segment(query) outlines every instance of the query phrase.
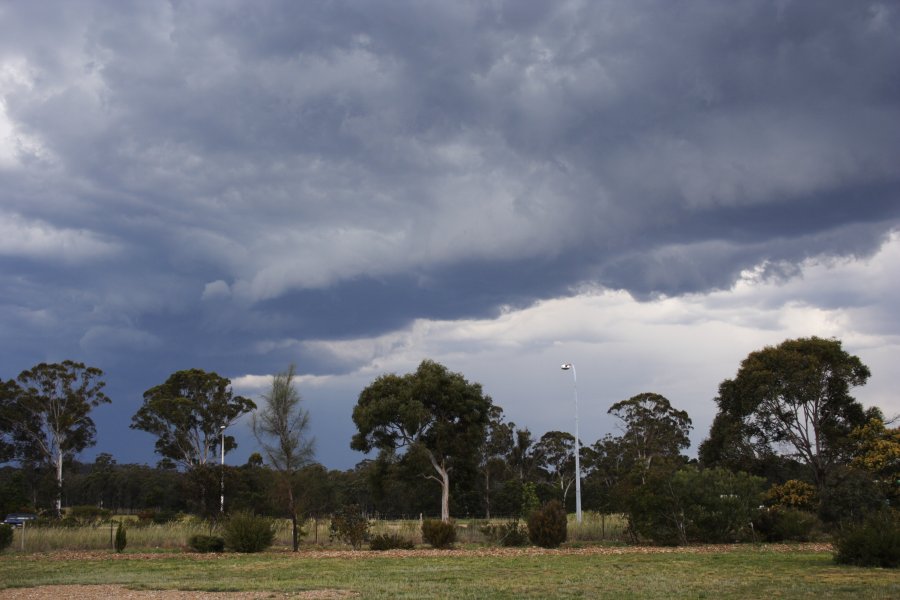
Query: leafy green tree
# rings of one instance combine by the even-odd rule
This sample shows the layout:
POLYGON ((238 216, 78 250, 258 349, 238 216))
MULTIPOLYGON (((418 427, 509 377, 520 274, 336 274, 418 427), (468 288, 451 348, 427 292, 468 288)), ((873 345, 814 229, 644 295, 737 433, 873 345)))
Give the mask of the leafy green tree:
POLYGON ((550 431, 541 436, 534 448, 534 452, 538 465, 545 473, 549 481, 559 488, 559 495, 565 508, 567 495, 575 479, 575 462, 574 458, 575 446, 575 437, 570 433, 558 431, 550 431))
POLYGON ((701 449, 701 458, 708 464, 720 464, 727 461, 729 451, 760 458, 788 446, 791 455, 805 465, 818 488, 822 489, 833 466, 847 461, 851 445, 849 435, 854 428, 865 424, 867 416, 862 406, 850 394, 851 387, 865 385, 871 372, 859 359, 843 350, 840 341, 812 337, 785 341, 779 345, 751 353, 742 363, 736 377, 722 383, 716 401, 719 409, 710 436, 701 449))
MULTIPOLYGON (((148 432, 156 436, 155 451, 163 457, 192 469, 215 461, 220 446, 222 429, 230 426, 241 416, 257 407, 252 401, 241 396, 235 396, 230 387, 230 380, 212 372, 208 373, 197 368, 175 372, 165 382, 144 392, 144 403, 132 419, 131 428, 148 432)), ((233 436, 227 435, 224 439, 225 452, 238 447, 233 436)))
POLYGON ((611 406, 608 413, 620 419, 624 427, 621 444, 642 484, 646 481, 647 475, 656 463, 678 461, 681 451, 690 446, 689 433, 693 426, 687 412, 675 409, 665 397, 655 393, 641 393, 611 406))
POLYGON ((0 409, 1 430, 7 432, 7 440, 11 439, 16 457, 23 461, 41 461, 56 471, 56 496, 55 507, 57 514, 61 515, 63 472, 63 462, 95 443, 96 428, 90 414, 93 408, 111 401, 103 392, 102 370, 68 360, 61 363, 42 363, 18 375, 18 386, 3 385, 3 405, 0 409))
POLYGON ((309 414, 301 405, 301 397, 294 386, 295 366, 291 365, 286 372, 275 375, 269 392, 263 396, 265 404, 252 414, 252 430, 269 462, 278 472, 292 525, 292 543, 294 552, 299 549, 298 504, 295 476, 297 472, 311 461, 313 454, 313 440, 308 437, 309 421, 309 414))
POLYGON ((399 448, 417 449, 424 453, 434 473, 425 476, 441 485, 441 519, 449 522, 450 471, 457 467, 464 467, 466 463, 476 463, 483 443, 490 415, 491 399, 483 394, 480 384, 468 382, 461 374, 451 372, 445 367, 433 361, 424 360, 415 372, 402 376, 391 374, 382 375, 362 391, 353 412, 353 419, 358 431, 353 437, 351 447, 356 450, 368 452, 374 449, 393 451, 399 448))

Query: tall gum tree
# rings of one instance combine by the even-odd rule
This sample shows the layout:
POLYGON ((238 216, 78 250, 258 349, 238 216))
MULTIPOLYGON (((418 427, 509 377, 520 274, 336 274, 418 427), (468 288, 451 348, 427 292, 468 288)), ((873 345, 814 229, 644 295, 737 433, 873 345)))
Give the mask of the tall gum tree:
POLYGON ((483 446, 492 405, 490 397, 484 395, 480 384, 468 382, 462 374, 450 372, 446 367, 430 360, 424 360, 414 372, 406 375, 386 374, 379 377, 362 391, 353 412, 353 419, 358 431, 353 437, 351 444, 353 449, 367 453, 374 449, 392 452, 402 448, 420 451, 426 455, 433 471, 425 476, 441 485, 441 519, 449 521, 450 473, 455 465, 478 462, 480 450, 483 446))
POLYGON ((21 373, 17 379, 18 386, 5 385, 12 403, 0 411, 0 419, 6 421, 2 428, 9 431, 18 458, 24 460, 41 459, 55 469, 57 489, 55 504, 57 515, 61 514, 62 502, 63 463, 66 458, 70 458, 95 443, 96 429, 90 414, 93 408, 111 401, 103 392, 104 385, 102 370, 66 359, 63 363, 41 363, 21 373))
MULTIPOLYGON (((191 369, 175 372, 163 383, 144 392, 144 403, 133 417, 131 428, 145 431, 158 437, 155 446, 157 453, 190 469, 204 465, 214 460, 221 443, 222 429, 230 426, 241 416, 257 407, 250 399, 233 394, 230 380, 213 372, 207 372, 200 369, 191 369)), ((224 439, 225 451, 229 451, 237 447, 233 436, 225 435, 224 439)))

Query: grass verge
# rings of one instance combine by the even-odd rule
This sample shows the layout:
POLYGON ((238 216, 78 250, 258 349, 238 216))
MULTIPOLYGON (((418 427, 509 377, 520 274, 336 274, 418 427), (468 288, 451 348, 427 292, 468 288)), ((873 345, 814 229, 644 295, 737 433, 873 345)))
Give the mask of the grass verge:
POLYGON ((900 574, 896 570, 864 569, 834 565, 830 552, 747 546, 713 552, 685 551, 642 551, 638 549, 605 549, 592 551, 440 553, 413 552, 396 555, 365 552, 334 552, 270 553, 258 555, 115 554, 67 555, 5 555, 0 558, 0 589, 55 584, 120 584, 137 589, 179 589, 183 590, 295 592, 318 589, 338 589, 354 592, 361 598, 717 598, 900 598, 900 574))

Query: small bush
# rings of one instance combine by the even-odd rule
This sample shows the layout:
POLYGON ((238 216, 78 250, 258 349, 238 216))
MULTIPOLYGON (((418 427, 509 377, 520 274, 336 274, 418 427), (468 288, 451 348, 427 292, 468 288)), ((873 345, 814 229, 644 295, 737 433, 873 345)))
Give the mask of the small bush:
POLYGON ((369 545, 370 549, 376 551, 383 551, 395 549, 400 549, 409 550, 414 549, 415 545, 412 541, 402 537, 398 534, 381 534, 371 538, 369 545))
POLYGON ((273 544, 275 537, 275 529, 270 519, 257 516, 249 512, 236 512, 225 521, 223 529, 223 536, 226 548, 236 552, 247 553, 261 552, 273 544))
POLYGON ((123 552, 127 544, 127 536, 125 528, 122 521, 120 521, 116 530, 114 542, 116 552, 119 553, 123 552))
POLYGON ((451 522, 446 522, 439 520, 433 520, 429 519, 422 522, 422 530, 423 540, 434 548, 443 549, 451 547, 456 541, 456 526, 451 522))
POLYGON ((526 528, 516 519, 510 522, 499 524, 487 524, 480 527, 481 533, 490 541, 506 547, 519 547, 529 545, 528 533, 526 528))
POLYGON ((13 529, 11 526, 4 524, 0 524, 0 552, 12 545, 13 539, 13 529))
POLYGON ((816 530, 820 529, 821 523, 815 514, 795 509, 782 509, 772 508, 759 511, 753 521, 754 530, 764 537, 767 542, 796 541, 803 542, 810 541, 814 536, 816 530))
POLYGON ((213 536, 197 534, 190 537, 188 541, 188 546, 194 551, 199 553, 218 552, 224 551, 225 543, 223 538, 217 536, 213 536))
POLYGON ((330 530, 330 537, 332 540, 336 538, 350 545, 357 550, 361 548, 362 544, 369 539, 369 522, 358 505, 348 505, 332 515, 330 530))
POLYGON ((63 521, 74 526, 79 526, 94 525, 98 523, 109 519, 111 512, 107 509, 102 509, 92 505, 85 505, 83 506, 76 506, 69 508, 63 521))
POLYGON ((853 524, 837 535, 834 541, 835 554, 834 559, 836 563, 868 567, 900 568, 900 517, 887 508, 869 516, 862 524, 853 524))
POLYGON ((532 513, 528 520, 528 535, 531 542, 538 546, 546 548, 557 548, 567 539, 567 515, 559 501, 554 500, 547 503, 540 509, 532 513))

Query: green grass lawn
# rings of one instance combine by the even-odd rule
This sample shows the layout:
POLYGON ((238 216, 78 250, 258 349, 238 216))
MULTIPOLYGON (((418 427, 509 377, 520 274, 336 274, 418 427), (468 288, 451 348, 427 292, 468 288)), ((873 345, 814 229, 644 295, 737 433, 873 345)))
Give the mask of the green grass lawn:
POLYGON ((260 590, 287 592, 320 589, 337 589, 357 592, 361 598, 756 598, 900 598, 900 571, 843 567, 833 564, 830 552, 776 552, 748 545, 720 553, 657 553, 591 554, 554 553, 538 555, 429 555, 396 557, 367 552, 338 554, 326 557, 314 552, 245 555, 225 554, 202 557, 184 554, 161 554, 148 558, 95 554, 91 558, 7 554, 0 557, 0 588, 60 584, 119 584, 138 589, 172 589, 217 591, 260 590))

